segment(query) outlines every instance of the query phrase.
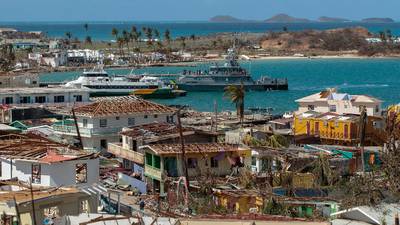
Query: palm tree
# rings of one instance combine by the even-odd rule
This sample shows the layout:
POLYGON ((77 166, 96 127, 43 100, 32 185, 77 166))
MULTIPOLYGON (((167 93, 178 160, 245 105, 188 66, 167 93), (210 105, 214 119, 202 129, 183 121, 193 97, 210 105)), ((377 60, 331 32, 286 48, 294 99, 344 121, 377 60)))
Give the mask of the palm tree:
POLYGON ((164 38, 168 45, 169 45, 171 40, 170 31, 169 29, 166 29, 164 33, 164 38))
POLYGON ((130 52, 129 45, 130 40, 130 36, 129 32, 128 32, 125 30, 123 30, 122 35, 122 37, 127 47, 128 52, 128 56, 130 52))
POLYGON ((245 89, 243 84, 239 85, 241 86, 231 85, 227 86, 224 90, 224 96, 229 98, 232 103, 235 104, 237 112, 237 115, 239 119, 241 124, 243 124, 244 112, 244 103, 245 93, 245 89))
POLYGON ((67 43, 68 49, 71 43, 72 33, 70 32, 66 32, 65 35, 67 38, 67 43))
POLYGON ((117 41, 118 38, 118 34, 119 32, 116 28, 112 28, 111 35, 112 33, 112 37, 113 35, 117 41))
POLYGON ((145 32, 145 35, 147 39, 147 45, 150 47, 152 47, 153 43, 153 29, 151 28, 146 28, 144 34, 145 32))
POLYGON ((86 36, 85 41, 86 44, 88 44, 92 45, 92 38, 90 36, 86 36))
POLYGON ((69 41, 72 37, 72 33, 70 32, 66 32, 65 35, 68 39, 69 41))
POLYGON ((86 22, 84 25, 84 28, 87 34, 89 27, 89 26, 86 22))
POLYGON ((190 39, 192 42, 192 46, 193 44, 192 49, 194 46, 196 38, 195 34, 191 34, 193 35, 190 35, 190 39))
POLYGON ((117 39, 117 43, 120 51, 120 55, 123 56, 124 56, 123 47, 123 46, 125 42, 124 38, 122 37, 118 37, 117 39))
POLYGON ((138 40, 138 32, 136 26, 132 26, 131 29, 130 34, 130 38, 132 42, 136 42, 134 43, 132 44, 136 44, 136 43, 138 40))
POLYGON ((161 41, 157 41, 156 43, 157 51, 158 51, 162 50, 163 46, 162 42, 161 41))
POLYGON ((155 38, 160 39, 160 32, 156 29, 154 29, 154 34, 155 38))

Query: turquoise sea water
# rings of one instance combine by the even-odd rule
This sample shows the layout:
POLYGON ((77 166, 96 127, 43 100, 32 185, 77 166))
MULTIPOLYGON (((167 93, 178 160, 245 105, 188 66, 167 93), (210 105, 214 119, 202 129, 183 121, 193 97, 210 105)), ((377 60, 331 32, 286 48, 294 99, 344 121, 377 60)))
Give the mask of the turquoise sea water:
POLYGON ((113 27, 121 31, 125 29, 129 31, 134 24, 140 30, 142 26, 157 28, 162 34, 166 29, 170 29, 172 37, 187 36, 192 34, 199 35, 204 35, 221 32, 256 32, 258 33, 270 31, 281 31, 283 27, 287 27, 290 31, 294 31, 310 29, 323 30, 344 27, 350 27, 361 26, 366 28, 371 32, 377 33, 385 30, 390 29, 394 35, 400 35, 400 23, 360 23, 356 22, 342 23, 289 23, 291 24, 279 23, 245 22, 241 23, 220 23, 198 22, 88 22, 89 28, 87 33, 82 25, 87 22, 0 22, 0 27, 12 27, 22 31, 42 31, 50 37, 65 37, 65 32, 71 32, 73 36, 83 40, 87 35, 91 36, 93 40, 111 40, 115 38, 110 34, 113 27))
MULTIPOLYGON (((283 60, 260 60, 249 62, 241 62, 242 66, 250 70, 255 79, 266 74, 272 77, 287 77, 289 82, 289 91, 255 92, 247 92, 245 103, 246 107, 273 107, 275 113, 281 113, 287 111, 296 109, 297 106, 294 100, 330 87, 336 87, 342 92, 347 92, 351 94, 366 94, 379 98, 384 101, 384 106, 392 104, 396 104, 400 102, 400 59, 287 59, 283 60)), ((229 101, 223 97, 223 93, 213 92, 193 92, 184 97, 172 99, 155 100, 164 104, 187 104, 198 110, 205 111, 213 111, 213 102, 217 101, 219 110, 234 109, 233 105, 229 101)), ((60 81, 71 80, 78 76, 81 72, 68 72, 66 73, 54 73, 41 75, 41 80, 46 81, 60 81)), ((186 69, 192 69, 194 68, 172 67, 157 67, 134 70, 134 73, 176 73, 186 69)), ((129 74, 131 70, 109 70, 109 74, 129 74)), ((199 66, 204 68, 208 66, 207 64, 200 64, 199 66)))

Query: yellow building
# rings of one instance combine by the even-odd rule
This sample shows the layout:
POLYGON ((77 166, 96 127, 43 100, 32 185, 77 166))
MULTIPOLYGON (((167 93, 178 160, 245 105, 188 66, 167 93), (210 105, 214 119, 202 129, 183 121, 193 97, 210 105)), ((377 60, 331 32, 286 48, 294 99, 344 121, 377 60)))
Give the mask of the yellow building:
POLYGON ((214 193, 215 200, 217 204, 224 207, 230 211, 240 214, 262 212, 264 199, 260 194, 255 191, 251 190, 215 190, 214 193))
MULTIPOLYGON (((314 137, 325 144, 330 144, 353 145, 359 143, 359 129, 360 117, 357 115, 349 114, 341 115, 334 113, 320 113, 312 111, 310 111, 303 113, 294 116, 294 135, 298 137, 300 136, 307 137, 314 137)), ((384 122, 381 117, 377 117, 369 116, 367 120, 365 144, 368 145, 379 145, 383 143, 385 138, 383 132, 384 122)))

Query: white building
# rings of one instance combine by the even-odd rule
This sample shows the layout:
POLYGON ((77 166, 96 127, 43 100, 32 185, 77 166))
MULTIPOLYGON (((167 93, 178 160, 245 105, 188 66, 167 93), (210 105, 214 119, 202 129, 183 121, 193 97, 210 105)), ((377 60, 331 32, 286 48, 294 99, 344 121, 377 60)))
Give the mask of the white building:
POLYGON ((54 51, 56 52, 40 53, 29 53, 28 58, 30 60, 36 61, 38 64, 43 65, 50 66, 54 68, 67 65, 68 61, 68 55, 66 51, 54 51))
POLYGON ((9 106, 36 106, 43 105, 43 106, 50 105, 63 105, 85 103, 89 102, 90 93, 87 89, 67 88, 60 87, 48 88, 33 87, 31 88, 0 88, 0 100, 1 104, 9 106))
POLYGON ((369 116, 381 116, 382 112, 381 104, 382 102, 381 100, 365 95, 352 95, 345 93, 339 93, 335 90, 332 89, 324 91, 296 100, 299 105, 298 111, 295 113, 303 113, 309 111, 314 111, 322 113, 333 112, 339 114, 360 114, 363 107, 366 107, 368 117, 369 116))
POLYGON ((28 182, 31 180, 33 185, 52 187, 75 185, 82 186, 89 186, 99 181, 99 160, 97 155, 86 153, 80 150, 71 148, 65 145, 59 144, 35 135, 29 135, 9 134, 0 136, 0 179, 4 180, 14 178, 18 178, 19 181, 28 182))
POLYGON ((68 50, 68 58, 83 58, 85 62, 96 62, 101 60, 104 59, 104 54, 103 52, 98 50, 83 49, 80 49, 76 50, 68 50))
POLYGON ((43 54, 41 59, 40 64, 42 64, 56 68, 62 66, 66 66, 68 61, 68 56, 67 52, 63 51, 57 51, 59 52, 54 52, 43 54))
MULTIPOLYGON (((124 127, 128 127, 156 122, 173 122, 176 109, 162 105, 141 99, 134 96, 125 96, 123 97, 113 97, 101 98, 91 104, 75 108, 75 112, 77 119, 80 134, 84 148, 88 150, 103 151, 107 151, 107 144, 111 142, 120 142, 120 138, 119 133, 124 127)), ((77 137, 77 132, 75 126, 71 125, 71 123, 66 123, 63 125, 54 125, 53 127, 55 131, 67 138, 72 138, 77 137)))

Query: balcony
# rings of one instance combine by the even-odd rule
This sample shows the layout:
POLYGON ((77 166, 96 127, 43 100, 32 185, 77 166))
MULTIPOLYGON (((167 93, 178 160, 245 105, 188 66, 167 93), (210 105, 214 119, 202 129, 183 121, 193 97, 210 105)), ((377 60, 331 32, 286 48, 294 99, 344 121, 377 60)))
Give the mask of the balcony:
POLYGON ((148 176, 154 179, 160 180, 161 182, 161 170, 157 168, 153 167, 149 165, 145 165, 145 176, 148 176))
POLYGON ((138 152, 122 148, 121 144, 113 143, 108 143, 108 152, 113 154, 121 158, 123 158, 134 162, 140 164, 144 164, 144 155, 138 152))
MULTIPOLYGON (((87 137, 91 137, 97 135, 115 135, 123 129, 119 127, 103 128, 89 128, 79 127, 79 131, 81 136, 87 137)), ((52 125, 54 132, 58 132, 66 135, 77 136, 76 126, 64 125, 52 125)))

